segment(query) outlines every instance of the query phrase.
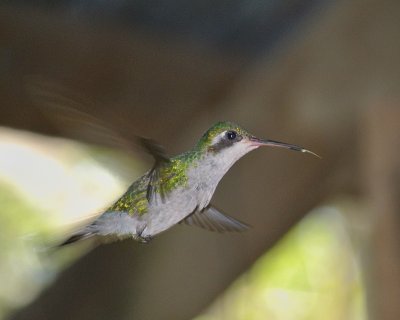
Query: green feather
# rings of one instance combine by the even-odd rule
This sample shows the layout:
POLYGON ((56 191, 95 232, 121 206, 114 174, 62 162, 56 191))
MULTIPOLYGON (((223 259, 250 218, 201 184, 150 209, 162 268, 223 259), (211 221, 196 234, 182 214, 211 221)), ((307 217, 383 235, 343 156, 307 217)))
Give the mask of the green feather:
POLYGON ((233 130, 243 136, 249 136, 249 133, 236 124, 231 122, 225 121, 221 122, 218 122, 212 126, 209 130, 207 130, 199 141, 196 148, 200 151, 204 152, 206 150, 210 147, 214 138, 220 134, 225 131, 233 130))
MULTIPOLYGON (((195 166, 198 159, 207 152, 214 138, 221 133, 228 130, 234 130, 243 135, 248 135, 248 133, 237 125, 230 122, 218 122, 208 130, 204 134, 194 149, 170 159, 170 161, 157 168, 159 179, 152 186, 156 193, 160 193, 161 190, 166 195, 173 190, 186 185, 188 180, 187 173, 189 166, 195 166)), ((149 203, 146 196, 149 182, 148 172, 132 184, 121 198, 114 203, 107 211, 109 212, 118 211, 127 212, 131 215, 136 215, 140 216, 148 212, 149 203)))

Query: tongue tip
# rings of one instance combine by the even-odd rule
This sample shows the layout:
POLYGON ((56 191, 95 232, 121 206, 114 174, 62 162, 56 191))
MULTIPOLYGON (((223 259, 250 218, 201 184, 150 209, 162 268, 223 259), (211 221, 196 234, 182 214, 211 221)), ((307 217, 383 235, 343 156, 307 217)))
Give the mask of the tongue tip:
POLYGON ((322 157, 315 153, 309 150, 301 148, 303 149, 299 150, 304 153, 308 153, 311 154, 320 159, 322 159, 322 157))

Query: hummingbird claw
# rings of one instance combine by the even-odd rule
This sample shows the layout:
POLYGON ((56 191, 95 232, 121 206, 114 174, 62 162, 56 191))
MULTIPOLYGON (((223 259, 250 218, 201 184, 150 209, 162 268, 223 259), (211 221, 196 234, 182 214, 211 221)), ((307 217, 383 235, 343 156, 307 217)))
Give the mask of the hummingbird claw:
POLYGON ((147 244, 148 243, 152 240, 152 236, 142 236, 142 234, 146 227, 146 225, 145 225, 141 227, 139 231, 138 230, 136 235, 133 235, 133 239, 141 243, 147 244))
POLYGON ((143 237, 139 236, 134 237, 134 240, 136 240, 141 243, 146 244, 148 244, 152 239, 152 237, 150 236, 143 237))

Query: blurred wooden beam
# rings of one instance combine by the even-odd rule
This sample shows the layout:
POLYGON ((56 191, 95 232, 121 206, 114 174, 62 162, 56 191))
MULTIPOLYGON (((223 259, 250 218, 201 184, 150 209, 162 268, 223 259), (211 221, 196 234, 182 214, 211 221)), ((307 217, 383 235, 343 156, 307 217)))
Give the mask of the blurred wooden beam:
POLYGON ((400 227, 400 150, 398 146, 400 139, 400 113, 399 106, 400 96, 396 95, 392 102, 386 97, 380 97, 368 108, 364 118, 363 133, 363 149, 364 173, 366 184, 365 195, 370 208, 370 219, 371 231, 369 259, 369 267, 366 271, 370 307, 372 319, 392 320, 400 319, 400 311, 398 298, 400 297, 400 237, 399 233, 400 227))
POLYGON ((93 103, 83 107, 87 113, 93 114, 115 126, 125 129, 127 135, 140 133, 163 141, 162 136, 172 136, 176 130, 176 123, 181 123, 183 128, 189 126, 188 120, 212 107, 222 99, 241 71, 243 60, 225 56, 190 43, 171 38, 168 39, 115 25, 107 21, 89 24, 84 21, 64 16, 61 11, 44 12, 29 6, 12 7, 1 5, 0 10, 0 40, 2 44, 0 54, 0 125, 9 126, 49 134, 63 135, 33 107, 24 87, 24 76, 29 75, 38 75, 63 85, 87 97, 93 103))

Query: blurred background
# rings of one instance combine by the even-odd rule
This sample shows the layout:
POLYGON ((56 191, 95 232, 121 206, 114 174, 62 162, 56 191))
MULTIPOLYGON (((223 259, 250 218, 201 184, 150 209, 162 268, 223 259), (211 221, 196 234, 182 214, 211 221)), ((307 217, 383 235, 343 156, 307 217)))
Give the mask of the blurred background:
POLYGON ((81 0, 33 1, 2 1, 0 12, 0 319, 168 319, 225 320, 400 319, 400 147, 400 62, 400 2, 396 0, 213 0, 191 1, 81 0), (52 99, 95 117, 131 140, 136 134, 150 137, 165 145, 171 155, 190 149, 209 125, 219 120, 235 121, 257 136, 299 144, 321 155, 323 160, 285 150, 257 150, 239 161, 222 180, 212 201, 231 215, 254 226, 243 234, 216 234, 180 225, 160 235, 148 245, 125 241, 95 248, 82 244, 54 252, 51 247, 79 222, 100 212, 121 195, 130 183, 151 166, 151 158, 140 152, 132 154, 112 146, 105 136, 83 122, 69 122, 60 114, 62 108, 44 108, 29 93, 32 86, 45 102, 52 99))

